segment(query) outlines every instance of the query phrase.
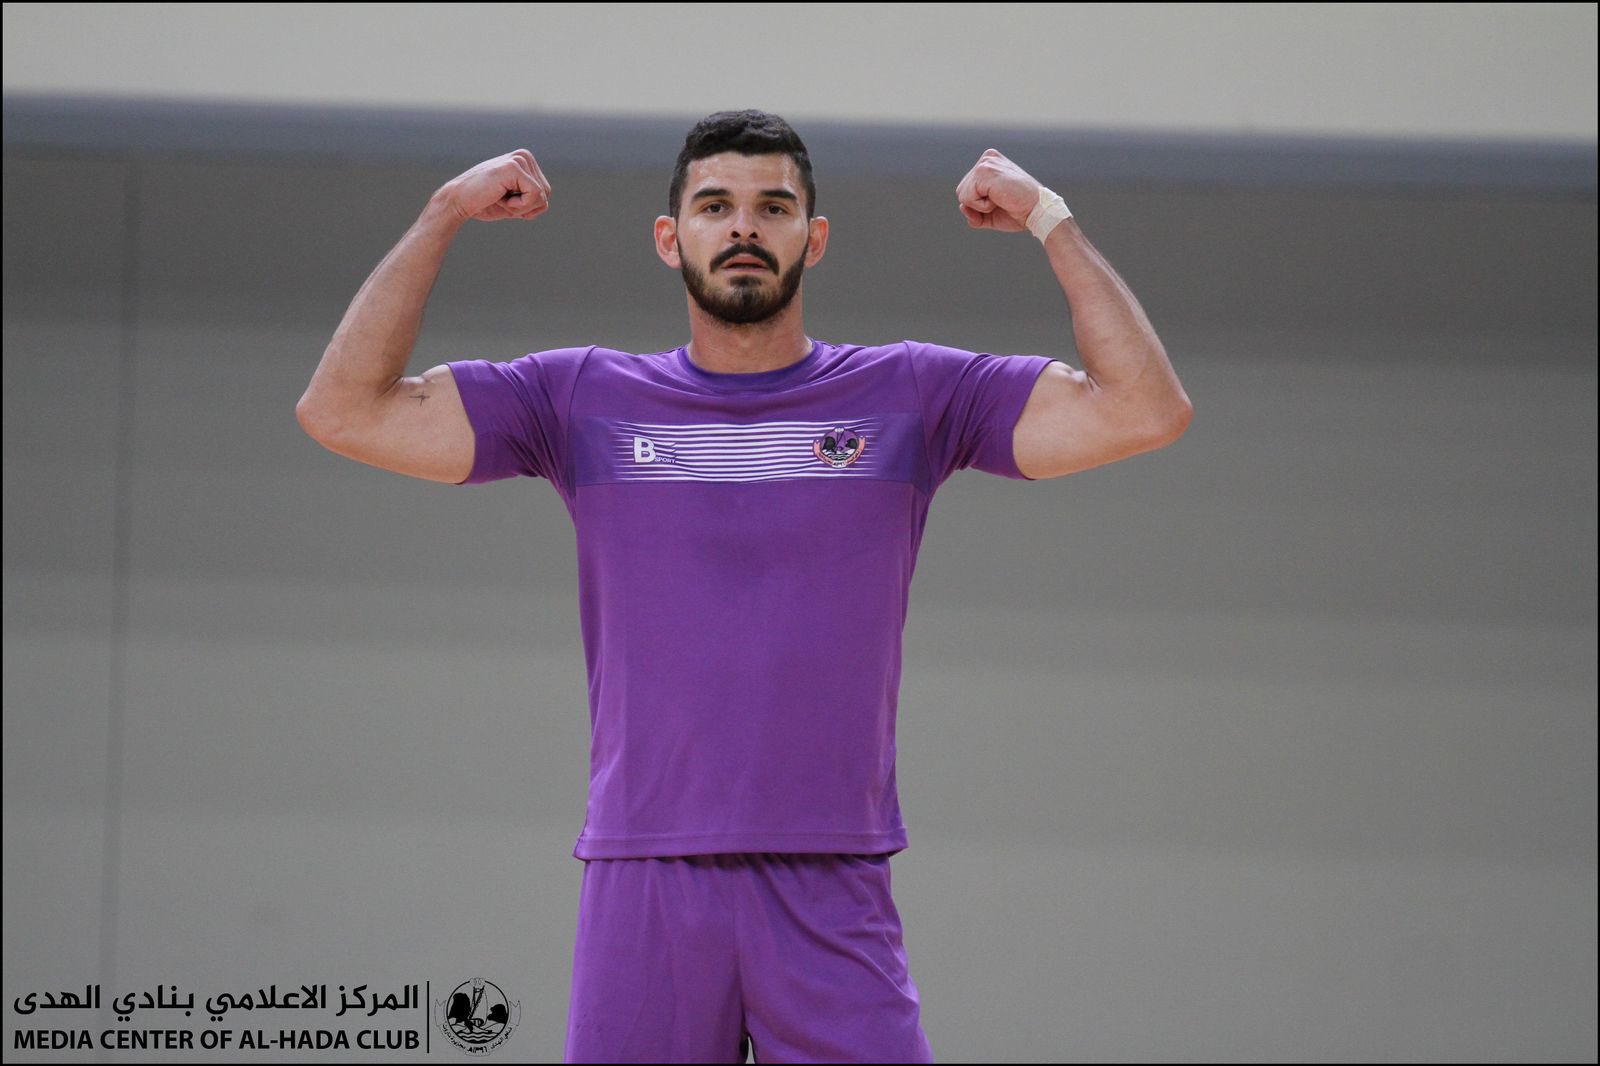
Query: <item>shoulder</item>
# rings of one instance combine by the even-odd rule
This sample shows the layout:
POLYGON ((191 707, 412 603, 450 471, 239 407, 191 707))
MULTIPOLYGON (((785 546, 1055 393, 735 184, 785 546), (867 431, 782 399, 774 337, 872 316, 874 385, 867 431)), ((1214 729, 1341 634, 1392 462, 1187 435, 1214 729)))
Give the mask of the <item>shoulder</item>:
POLYGON ((577 352, 576 356, 563 354, 557 358, 564 360, 573 360, 581 364, 586 373, 607 372, 635 372, 642 370, 658 368, 670 364, 678 349, 671 349, 638 353, 616 349, 601 345, 592 345, 581 349, 561 350, 564 352, 577 352))
POLYGON ((900 342, 901 358, 909 364, 911 372, 926 395, 936 396, 962 383, 989 377, 996 371, 1010 368, 1002 366, 1007 356, 971 350, 951 345, 921 340, 909 339, 900 342))
POLYGON ((561 348, 532 352, 510 360, 471 359, 452 361, 447 364, 458 377, 517 379, 534 379, 549 373, 575 372, 594 347, 561 348))
POLYGON ((503 384, 541 385, 547 389, 571 388, 582 378, 586 381, 598 375, 602 377, 633 374, 660 365, 670 352, 637 354, 597 345, 554 348, 532 352, 510 360, 469 359, 447 363, 459 382, 465 380, 484 385, 503 384))
POLYGON ((604 350, 596 346, 584 346, 555 348, 527 354, 513 361, 513 365, 540 371, 547 374, 557 374, 576 373, 590 359, 596 354, 604 350))
POLYGON ((839 353, 853 362, 871 362, 902 363, 922 359, 933 359, 970 358, 974 353, 932 342, 914 339, 903 339, 878 345, 838 345, 839 353))
POLYGON ((904 356, 919 367, 952 368, 962 368, 979 361, 1005 358, 1005 355, 984 351, 972 350, 944 343, 913 339, 908 339, 899 343, 904 356))
POLYGON ((835 369, 856 373, 869 372, 877 375, 892 374, 902 379, 912 381, 925 398, 937 398, 962 384, 988 378, 997 372, 1012 370, 1007 357, 919 339, 904 339, 887 344, 841 346, 837 351, 835 369))
POLYGON ((925 342, 909 340, 900 340, 888 343, 872 345, 850 344, 833 345, 828 360, 831 369, 893 371, 905 371, 920 355, 925 342))
POLYGON ((469 359, 446 363, 468 412, 491 407, 542 410, 565 407, 565 397, 570 396, 594 346, 549 349, 530 353, 510 360, 469 359))

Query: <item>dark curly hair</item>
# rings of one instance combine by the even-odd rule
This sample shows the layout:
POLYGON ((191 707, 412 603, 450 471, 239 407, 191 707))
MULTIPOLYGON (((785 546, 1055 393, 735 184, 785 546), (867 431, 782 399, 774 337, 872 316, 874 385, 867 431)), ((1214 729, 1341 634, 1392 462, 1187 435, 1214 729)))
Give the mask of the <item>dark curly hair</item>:
POLYGON ((806 196, 806 214, 808 221, 814 216, 816 195, 810 159, 804 144, 789 124, 779 116, 757 110, 714 113, 699 121, 689 133, 679 154, 669 188, 669 211, 674 220, 678 217, 689 164, 693 161, 729 151, 745 155, 780 153, 789 155, 797 165, 806 196))

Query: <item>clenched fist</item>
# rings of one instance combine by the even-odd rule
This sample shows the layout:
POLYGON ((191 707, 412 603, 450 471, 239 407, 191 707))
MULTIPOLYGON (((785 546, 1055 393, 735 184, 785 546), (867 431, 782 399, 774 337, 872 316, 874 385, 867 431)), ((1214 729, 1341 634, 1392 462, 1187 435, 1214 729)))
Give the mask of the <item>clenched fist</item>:
POLYGON ((1026 230, 1026 220, 1039 202, 1040 183, 994 148, 985 151, 978 161, 957 186, 958 203, 963 214, 973 228, 989 228, 1006 233, 1026 230))
POLYGON ((548 209, 551 187, 531 152, 525 149, 517 149, 505 155, 483 162, 448 182, 435 194, 449 204, 461 220, 475 219, 490 221, 511 218, 531 220, 548 209))

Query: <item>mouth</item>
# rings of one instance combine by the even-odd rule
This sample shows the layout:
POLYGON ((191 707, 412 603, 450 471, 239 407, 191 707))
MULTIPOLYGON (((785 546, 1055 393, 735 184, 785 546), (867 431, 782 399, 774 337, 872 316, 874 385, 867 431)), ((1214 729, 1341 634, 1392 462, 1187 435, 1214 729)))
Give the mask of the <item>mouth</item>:
POLYGON ((722 269, 732 271, 749 271, 764 272, 769 270, 766 264, 755 260, 751 257, 741 256, 726 264, 722 269))

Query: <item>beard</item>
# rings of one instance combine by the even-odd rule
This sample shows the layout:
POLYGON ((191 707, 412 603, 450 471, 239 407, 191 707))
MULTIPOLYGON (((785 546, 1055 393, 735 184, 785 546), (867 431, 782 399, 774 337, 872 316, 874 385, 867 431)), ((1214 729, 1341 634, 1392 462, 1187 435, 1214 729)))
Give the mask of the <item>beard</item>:
POLYGON ((721 279, 714 283, 685 256, 680 242, 678 246, 685 286, 692 299, 705 313, 729 325, 749 325, 764 322, 787 308, 799 289, 804 269, 804 253, 800 255, 789 270, 781 274, 776 285, 769 285, 765 273, 727 273, 725 282, 721 279))

